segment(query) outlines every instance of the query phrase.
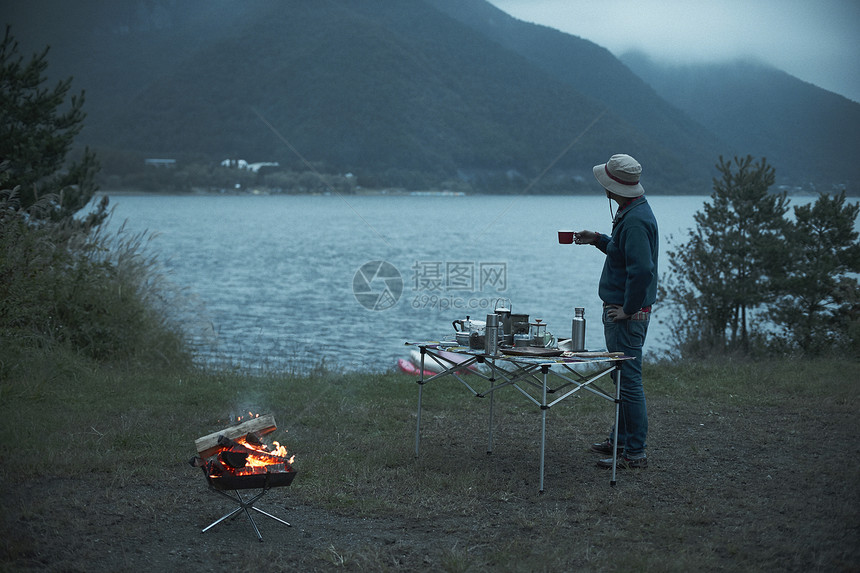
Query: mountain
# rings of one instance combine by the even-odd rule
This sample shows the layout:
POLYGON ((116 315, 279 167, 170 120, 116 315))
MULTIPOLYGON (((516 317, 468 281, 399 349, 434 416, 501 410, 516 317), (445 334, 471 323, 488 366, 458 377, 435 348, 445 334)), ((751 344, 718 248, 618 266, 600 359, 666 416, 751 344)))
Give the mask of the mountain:
MULTIPOLYGON (((75 87, 87 89, 89 120, 80 140, 99 149, 126 150, 159 157, 204 157, 213 162, 229 156, 271 161, 302 168, 304 160, 324 169, 376 175, 408 170, 433 174, 434 178, 511 176, 520 189, 549 168, 542 180, 568 190, 578 178, 586 189, 593 187, 589 168, 619 149, 635 155, 645 164, 653 190, 685 191, 702 173, 676 156, 672 147, 639 130, 600 101, 583 94, 526 59, 421 0, 379 0, 371 2, 293 0, 283 2, 211 0, 204 6, 166 0, 79 0, 72 4, 57 0, 42 0, 35 9, 28 3, 12 2, 16 35, 35 49, 50 42, 52 74, 76 77, 75 87)), ((599 58, 618 64, 608 52, 598 50, 599 58)), ((701 156, 698 165, 707 166, 713 159, 701 156)))
POLYGON ((717 135, 729 145, 723 154, 748 154, 767 157, 769 163, 775 167, 778 180, 785 184, 796 184, 800 182, 819 182, 824 191, 830 185, 844 185, 857 191, 858 179, 846 167, 856 163, 860 146, 860 105, 839 95, 802 81, 776 68, 752 61, 736 61, 718 64, 676 65, 660 65, 641 53, 630 53, 623 56, 622 61, 643 78, 665 99, 717 135))
POLYGON ((544 26, 519 21, 483 0, 425 0, 429 3, 504 47, 526 58, 533 64, 581 93, 602 104, 646 136, 657 146, 698 171, 699 176, 709 173, 724 145, 714 134, 682 113, 660 96, 644 81, 606 49, 587 40, 544 26))
MULTIPOLYGON (((321 161, 349 171, 407 169, 450 175, 459 171, 506 170, 516 169, 533 174, 560 151, 599 111, 600 106, 533 68, 418 1, 391 0, 368 3, 302 1, 267 4, 245 30, 233 37, 187 54, 185 63, 156 80, 134 99, 135 112, 118 116, 118 146, 136 145, 153 153, 169 143, 171 154, 190 148, 211 155, 267 155, 278 149, 289 159, 288 143, 311 162, 321 161), (133 127, 143 119, 149 128, 144 132, 133 127), (551 117, 551 109, 564 105, 564 112, 551 117)), ((606 117, 608 141, 621 141, 627 129, 616 118, 606 117)), ((602 138, 596 130, 587 142, 592 146, 602 138)))
MULTIPOLYGON (((718 154, 751 153, 732 129, 717 129, 670 98, 649 78, 647 83, 601 46, 554 30, 518 21, 483 0, 280 0, 207 0, 204 4, 167 0, 47 0, 12 0, 4 10, 17 40, 30 51, 51 44, 49 73, 56 78, 75 76, 73 88, 86 90, 88 121, 79 139, 116 163, 118 150, 132 157, 170 157, 214 163, 228 157, 277 162, 284 166, 354 173, 367 180, 383 182, 418 172, 421 181, 462 178, 491 189, 500 184, 521 190, 541 176, 541 190, 594 190, 590 167, 618 151, 632 154, 644 164, 643 183, 650 192, 708 192, 718 154)), ((792 135, 793 124, 785 124, 780 132, 786 158, 807 153, 801 136, 792 135)), ((810 180, 844 179, 845 168, 801 171, 810 180)), ((817 91, 805 105, 814 107, 824 100, 817 91)), ((792 177, 793 160, 776 169, 792 177)), ((746 131, 764 132, 754 116, 746 131)))

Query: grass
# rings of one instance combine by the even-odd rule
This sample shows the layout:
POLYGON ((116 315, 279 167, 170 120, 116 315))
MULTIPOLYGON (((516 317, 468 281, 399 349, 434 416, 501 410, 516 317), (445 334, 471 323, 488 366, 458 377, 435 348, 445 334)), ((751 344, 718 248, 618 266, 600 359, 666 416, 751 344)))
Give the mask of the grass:
MULTIPOLYGON (((175 532, 152 552, 165 554, 163 566, 175 568, 176 548, 216 538, 194 536, 194 525, 172 526, 158 510, 179 494, 159 490, 159 484, 188 484, 194 439, 225 426, 245 412, 273 413, 280 427, 271 437, 288 446, 299 473, 289 493, 291 503, 319 515, 341 534, 307 541, 301 550, 298 531, 279 532, 287 547, 240 549, 249 561, 237 570, 260 570, 272 556, 287 555, 305 569, 482 571, 629 570, 855 570, 858 566, 858 457, 840 458, 843 447, 856 452, 860 364, 852 362, 694 363, 649 365, 644 374, 652 427, 649 470, 620 474, 617 488, 608 488, 608 473, 596 469, 585 445, 600 438, 612 417, 606 403, 591 397, 575 398, 550 410, 545 495, 537 493, 538 414, 512 391, 498 393, 493 456, 486 456, 486 401, 472 398, 455 382, 428 384, 425 389, 421 456, 413 456, 417 386, 411 378, 395 373, 342 374, 329 370, 305 376, 196 370, 152 371, 94 366, 89 360, 56 351, 37 360, 4 365, 0 391, 0 476, 15 492, 62 479, 108 488, 102 495, 113 504, 124 503, 122 491, 152 492, 149 506, 135 518, 175 532), (839 446, 821 448, 821 440, 836 440, 839 446)), ((98 503, 79 491, 73 499, 49 505, 44 500, 18 504, 3 517, 7 542, 2 555, 9 566, 20 566, 38 536, 74 521, 73 514, 98 503), (31 523, 42 523, 38 533, 23 534, 31 523)), ((58 569, 81 567, 74 554, 46 561, 58 569)), ((113 570, 115 562, 88 561, 88 570, 113 570)))

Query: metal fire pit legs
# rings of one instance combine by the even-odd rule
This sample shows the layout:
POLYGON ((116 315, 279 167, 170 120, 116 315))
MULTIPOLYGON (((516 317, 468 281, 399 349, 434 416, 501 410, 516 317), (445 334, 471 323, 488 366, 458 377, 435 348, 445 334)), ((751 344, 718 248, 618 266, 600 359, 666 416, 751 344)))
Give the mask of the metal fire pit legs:
POLYGON ((216 525, 236 515, 241 511, 244 511, 257 536, 259 541, 262 542, 263 538, 249 509, 256 511, 277 521, 283 524, 291 527, 291 524, 254 506, 254 504, 267 493, 268 488, 264 488, 262 491, 246 501, 242 497, 238 490, 233 490, 235 497, 211 486, 210 489, 232 501, 239 503, 239 506, 223 516, 202 530, 201 533, 204 533, 216 525))

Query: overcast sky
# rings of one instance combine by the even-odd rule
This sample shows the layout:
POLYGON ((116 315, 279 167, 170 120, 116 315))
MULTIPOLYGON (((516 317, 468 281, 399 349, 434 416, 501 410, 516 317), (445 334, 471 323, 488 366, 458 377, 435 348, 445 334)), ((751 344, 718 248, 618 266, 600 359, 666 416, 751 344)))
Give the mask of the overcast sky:
POLYGON ((749 56, 773 65, 800 79, 860 102, 860 0, 488 0, 494 5, 518 19, 548 26, 592 41, 608 49, 617 56, 631 49, 640 49, 657 60, 681 63, 721 60, 749 56))

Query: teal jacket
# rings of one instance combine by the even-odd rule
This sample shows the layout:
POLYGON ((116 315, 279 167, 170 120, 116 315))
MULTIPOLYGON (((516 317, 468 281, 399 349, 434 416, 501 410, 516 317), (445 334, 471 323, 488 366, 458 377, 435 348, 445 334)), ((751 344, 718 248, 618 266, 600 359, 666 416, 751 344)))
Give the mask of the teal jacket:
POLYGON ((611 236, 601 235, 595 245, 607 255, 599 284, 599 296, 605 304, 622 306, 625 313, 632 315, 644 307, 649 307, 655 303, 657 293, 659 240, 657 223, 650 206, 644 196, 639 196, 616 213, 611 236))

